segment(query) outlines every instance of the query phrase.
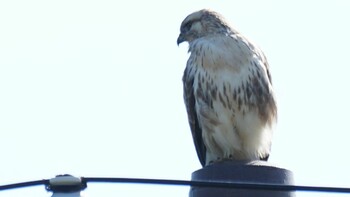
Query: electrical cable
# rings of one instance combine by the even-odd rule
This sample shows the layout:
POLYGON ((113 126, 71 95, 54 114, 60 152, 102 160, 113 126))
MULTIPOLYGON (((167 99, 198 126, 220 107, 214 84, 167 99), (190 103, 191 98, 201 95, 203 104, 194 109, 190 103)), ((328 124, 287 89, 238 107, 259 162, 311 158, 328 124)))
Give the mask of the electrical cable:
MULTIPOLYGON (((251 189, 260 190, 283 191, 298 191, 321 192, 346 193, 350 193, 350 188, 340 187, 329 187, 313 186, 291 185, 272 184, 258 183, 231 182, 205 181, 174 180, 166 179, 158 179, 136 178, 124 178, 102 177, 81 177, 82 182, 89 183, 122 183, 145 184, 153 184, 168 185, 181 186, 204 187, 231 188, 232 189, 251 189)), ((46 186, 50 184, 50 179, 39 180, 26 182, 17 183, 5 185, 0 185, 0 191, 20 188, 33 186, 44 185, 46 186)))
POLYGON ((180 180, 158 179, 153 179, 131 178, 108 178, 86 177, 81 178, 87 182, 123 183, 150 184, 175 185, 183 186, 204 187, 216 187, 220 188, 243 189, 256 189, 260 190, 283 191, 304 191, 323 192, 346 193, 350 193, 350 188, 338 187, 330 187, 312 186, 290 185, 273 184, 259 183, 232 182, 205 181, 192 181, 180 180))
POLYGON ((5 185, 0 185, 0 191, 12 189, 16 189, 26 187, 42 185, 46 185, 49 184, 49 180, 47 180, 43 179, 45 180, 40 180, 24 182, 11 184, 5 185))

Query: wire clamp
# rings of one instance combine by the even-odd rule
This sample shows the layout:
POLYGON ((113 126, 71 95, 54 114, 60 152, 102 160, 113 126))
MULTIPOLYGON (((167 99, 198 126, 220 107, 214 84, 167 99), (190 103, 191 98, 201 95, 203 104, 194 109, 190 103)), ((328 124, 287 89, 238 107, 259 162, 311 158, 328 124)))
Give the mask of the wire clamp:
POLYGON ((81 178, 72 176, 68 174, 63 174, 65 175, 58 175, 54 178, 50 179, 48 184, 46 186, 46 190, 51 192, 58 193, 67 193, 76 192, 84 190, 87 186, 87 184, 85 180, 81 178))

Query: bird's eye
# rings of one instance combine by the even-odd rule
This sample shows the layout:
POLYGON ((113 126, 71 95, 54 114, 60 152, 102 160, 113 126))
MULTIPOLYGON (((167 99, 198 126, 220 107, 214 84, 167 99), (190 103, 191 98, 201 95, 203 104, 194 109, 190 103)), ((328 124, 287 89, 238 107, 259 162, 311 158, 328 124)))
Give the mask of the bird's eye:
POLYGON ((193 23, 190 22, 186 23, 183 27, 183 31, 189 31, 191 28, 192 24, 193 23))

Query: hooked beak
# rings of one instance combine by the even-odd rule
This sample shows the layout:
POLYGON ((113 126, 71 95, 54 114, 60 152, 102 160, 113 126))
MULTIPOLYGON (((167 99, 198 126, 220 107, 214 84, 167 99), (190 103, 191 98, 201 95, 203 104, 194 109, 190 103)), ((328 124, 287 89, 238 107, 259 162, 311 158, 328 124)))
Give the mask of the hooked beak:
POLYGON ((183 35, 183 34, 180 33, 180 34, 177 40, 177 44, 179 47, 179 44, 187 40, 185 38, 183 35))

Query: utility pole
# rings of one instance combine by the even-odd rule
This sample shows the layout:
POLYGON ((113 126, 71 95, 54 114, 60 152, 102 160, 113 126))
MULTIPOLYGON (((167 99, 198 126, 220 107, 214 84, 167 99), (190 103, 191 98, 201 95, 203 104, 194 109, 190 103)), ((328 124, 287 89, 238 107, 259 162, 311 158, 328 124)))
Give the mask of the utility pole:
MULTIPOLYGON (((192 173, 192 181, 207 181, 228 182, 249 183, 253 183, 290 185, 294 185, 293 173, 289 170, 278 167, 264 161, 224 161, 203 167, 203 168, 192 173)), ((278 191, 254 189, 238 189, 210 187, 200 187, 192 186, 189 195, 191 197, 295 197, 295 192, 291 191, 278 191)))

